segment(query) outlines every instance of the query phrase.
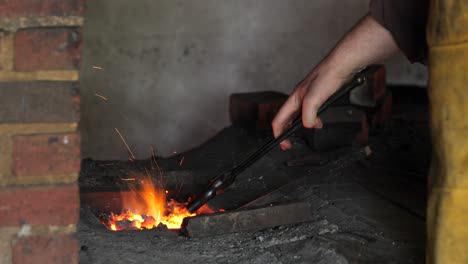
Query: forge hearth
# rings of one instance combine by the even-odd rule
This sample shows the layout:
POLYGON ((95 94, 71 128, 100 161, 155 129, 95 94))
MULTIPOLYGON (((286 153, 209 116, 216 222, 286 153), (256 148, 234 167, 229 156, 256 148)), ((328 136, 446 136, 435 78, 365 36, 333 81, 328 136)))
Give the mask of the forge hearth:
MULTIPOLYGON (((414 106, 414 101, 404 96, 407 87, 392 89, 395 104, 393 117, 384 125, 372 129, 368 139, 370 151, 360 147, 344 146, 325 151, 316 151, 300 132, 292 139, 294 148, 287 152, 274 150, 238 177, 233 185, 208 203, 213 210, 225 209, 225 212, 187 218, 181 231, 162 228, 147 230, 110 232, 99 220, 99 213, 119 212, 124 208, 119 191, 136 175, 145 175, 149 167, 151 173, 151 160, 121 161, 102 161, 84 160, 80 177, 81 199, 81 219, 77 231, 82 245, 80 256, 81 263, 127 262, 196 263, 317 263, 362 263, 423 263, 425 253, 425 177, 430 159, 429 138, 426 119, 420 114, 426 105, 414 106)), ((167 158, 159 158, 158 162, 168 191, 167 197, 183 203, 204 188, 210 179, 229 168, 257 148, 267 139, 264 134, 258 134, 235 127, 228 127, 201 146, 191 151, 167 158)))
MULTIPOLYGON (((271 203, 260 205, 262 199, 253 202, 238 210, 225 211, 221 209, 216 211, 206 205, 192 214, 185 209, 187 202, 178 202, 171 197, 175 192, 165 191, 157 196, 157 188, 144 187, 138 190, 129 190, 117 192, 98 192, 82 193, 81 200, 83 207, 88 209, 109 231, 161 229, 169 229, 191 237, 213 236, 237 232, 261 230, 266 228, 310 221, 314 219, 311 206, 305 202, 276 204, 271 203)), ((275 197, 273 191, 273 196, 266 195, 263 199, 270 197, 275 197)), ((153 183, 146 178, 145 183, 153 183)))
POLYGON ((102 230, 106 229, 110 231, 149 231, 154 229, 157 233, 163 230, 173 231, 171 232, 191 237, 208 237, 248 231, 255 231, 278 226, 301 223, 311 221, 316 219, 313 214, 311 206, 307 203, 294 203, 256 208, 243 209, 226 212, 201 212, 197 214, 184 216, 183 223, 179 226, 169 226, 162 224, 149 228, 144 225, 140 226, 136 226, 131 221, 123 220, 117 223, 117 228, 111 228, 109 221, 109 217, 120 208, 123 206, 120 192, 102 192, 100 193, 94 193, 82 194, 83 210, 87 211, 87 217, 94 219, 90 221, 95 223, 97 219, 103 226, 94 225, 95 228, 102 230))
MULTIPOLYGON (((121 197, 132 193, 126 192, 106 192, 84 193, 80 196, 84 207, 92 215, 101 222, 101 224, 111 231, 133 230, 135 231, 155 229, 167 229, 177 233, 194 237, 214 236, 245 231, 255 231, 273 227, 300 223, 314 220, 312 209, 318 209, 311 207, 309 203, 292 203, 277 205, 270 205, 256 208, 248 207, 238 210, 216 212, 208 207, 204 207, 195 214, 182 214, 179 223, 179 219, 171 225, 166 225, 163 221, 157 226, 154 219, 150 219, 155 225, 153 226, 146 224, 137 225, 133 219, 125 219, 112 223, 117 226, 112 227, 111 219, 114 214, 125 207, 121 197)), ((149 216, 143 215, 145 222, 149 216)), ((182 203, 178 205, 186 205, 182 203)))

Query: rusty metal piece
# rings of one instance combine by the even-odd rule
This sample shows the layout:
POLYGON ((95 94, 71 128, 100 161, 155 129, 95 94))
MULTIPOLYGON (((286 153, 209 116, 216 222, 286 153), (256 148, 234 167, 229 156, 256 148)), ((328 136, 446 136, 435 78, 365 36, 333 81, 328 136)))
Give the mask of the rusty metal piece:
POLYGON ((313 220, 313 216, 309 203, 296 203, 281 205, 264 207, 262 208, 236 211, 207 215, 203 215, 184 219, 183 227, 187 235, 191 237, 201 237, 214 236, 231 233, 235 233, 245 231, 254 231, 276 226, 293 224, 307 222, 313 220))

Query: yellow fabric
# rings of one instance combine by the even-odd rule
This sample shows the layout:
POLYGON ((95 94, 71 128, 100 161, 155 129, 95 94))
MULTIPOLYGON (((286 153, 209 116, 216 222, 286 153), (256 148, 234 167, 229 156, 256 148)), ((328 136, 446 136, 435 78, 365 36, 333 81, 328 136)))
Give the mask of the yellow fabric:
POLYGON ((427 31, 429 47, 429 90, 431 117, 431 124, 433 147, 433 157, 429 182, 428 217, 427 228, 428 234, 427 263, 468 263, 468 1, 460 0, 431 0, 431 4, 427 31))

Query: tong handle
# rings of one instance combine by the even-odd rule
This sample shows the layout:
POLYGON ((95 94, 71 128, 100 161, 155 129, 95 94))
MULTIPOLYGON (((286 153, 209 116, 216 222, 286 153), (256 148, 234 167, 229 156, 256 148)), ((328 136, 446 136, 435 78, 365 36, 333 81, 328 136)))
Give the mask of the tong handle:
MULTIPOLYGON (((288 138, 299 129, 302 127, 302 115, 298 114, 293 121, 291 126, 283 133, 279 136, 270 140, 264 145, 232 170, 232 174, 236 176, 252 165, 254 163, 279 144, 279 143, 288 138)), ((349 93, 351 90, 365 82, 365 78, 360 71, 353 79, 334 94, 319 108, 317 112, 317 116, 321 115, 328 107, 340 99, 345 95, 349 93)))

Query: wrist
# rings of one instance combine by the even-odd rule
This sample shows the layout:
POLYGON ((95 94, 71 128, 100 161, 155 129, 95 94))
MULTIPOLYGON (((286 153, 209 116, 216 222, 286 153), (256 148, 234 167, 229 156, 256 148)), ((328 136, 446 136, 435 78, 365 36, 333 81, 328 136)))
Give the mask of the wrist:
POLYGON ((333 79, 339 81, 341 85, 347 82, 353 77, 355 73, 359 71, 361 67, 348 64, 345 58, 341 58, 335 55, 333 51, 319 64, 319 74, 323 77, 329 79, 333 79))

